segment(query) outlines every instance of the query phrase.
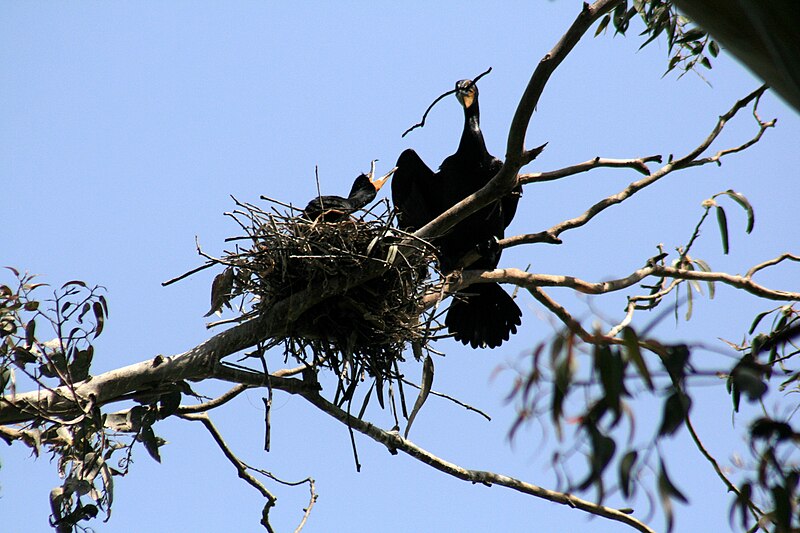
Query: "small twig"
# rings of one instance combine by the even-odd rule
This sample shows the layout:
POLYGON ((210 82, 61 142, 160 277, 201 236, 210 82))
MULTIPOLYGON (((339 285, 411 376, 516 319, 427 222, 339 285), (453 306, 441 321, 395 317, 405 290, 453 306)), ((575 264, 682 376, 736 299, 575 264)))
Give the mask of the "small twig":
POLYGON ((254 467, 246 463, 243 463, 245 467, 252 471, 257 472, 274 481, 285 486, 294 487, 305 483, 309 483, 310 495, 309 505, 304 510, 304 515, 299 525, 295 530, 295 533, 301 531, 307 521, 309 515, 312 508, 318 497, 315 488, 315 481, 313 478, 309 477, 299 481, 287 481, 279 478, 270 472, 259 468, 254 467))
POLYGON ((294 533, 298 533, 302 530, 305 525, 310 514, 312 508, 316 501, 318 497, 315 490, 315 482, 313 478, 308 478, 309 485, 310 495, 309 505, 304 509, 304 514, 302 519, 300 523, 296 529, 294 533))
POLYGON ((270 202, 295 211, 303 211, 303 209, 295 207, 291 204, 287 204, 282 202, 278 200, 264 195, 260 195, 260 199, 270 202))
MULTIPOLYGON (((729 120, 733 118, 739 111, 755 100, 756 106, 761 96, 767 89, 767 85, 763 85, 735 103, 727 112, 720 116, 714 128, 707 138, 696 148, 691 152, 685 156, 672 162, 672 165, 676 168, 682 168, 691 164, 696 165, 696 160, 716 139, 722 131, 729 120)), ((761 127, 759 132, 754 139, 759 140, 765 129, 764 123, 757 119, 761 127)), ((718 159, 709 158, 704 164, 713 160, 718 162, 718 159)), ((773 120, 770 125, 775 125, 773 120)), ((751 141, 748 146, 753 144, 751 141)))
MULTIPOLYGON (((407 129, 400 137, 404 137, 414 129, 424 127, 427 116, 434 106, 440 101, 448 96, 457 92, 457 89, 452 89, 438 96, 429 106, 424 113, 421 122, 418 123, 407 129)), ((475 77, 472 81, 471 86, 476 84, 479 79, 491 72, 492 68, 490 66, 487 70, 475 77)))
POLYGON ((234 317, 228 318, 206 323, 206 329, 211 329, 218 326, 233 323, 241 323, 255 317, 257 313, 253 311, 234 317))
MULTIPOLYGON (((717 461, 707 450, 700 439, 694 428, 688 413, 685 419, 685 424, 697 448, 710 464, 718 476, 723 481, 729 492, 733 492, 739 499, 742 496, 739 488, 734 485, 723 472, 717 461)), ((747 503, 758 525, 765 515, 764 511, 759 508, 750 498, 747 503)), ((765 532, 770 530, 764 526, 762 526, 765 532)))
POLYGON ((767 267, 775 265, 787 259, 793 261, 800 262, 800 257, 789 253, 785 253, 775 258, 767 261, 766 261, 753 267, 746 273, 744 277, 750 279, 754 274, 763 269, 767 267))
MULTIPOLYGON (((597 343, 599 339, 585 330, 581 325, 567 310, 538 287, 533 287, 528 289, 532 296, 561 320, 569 329, 573 333, 580 337, 584 342, 591 343, 597 343)), ((608 339, 615 341, 617 339, 608 339)), ((620 344, 622 341, 618 341, 620 344)))
MULTIPOLYGON (((433 390, 429 390, 429 394, 443 398, 452 402, 466 409, 467 410, 475 412, 485 418, 489 421, 491 421, 491 417, 487 414, 479 409, 474 407, 446 394, 442 393, 433 390)), ((402 382, 417 389, 420 389, 420 386, 402 377, 402 382)))
MULTIPOLYGON (((358 455, 357 446, 354 434, 353 429, 348 423, 348 430, 350 438, 356 470, 356 472, 361 472, 361 466, 358 455)), ((350 415, 349 410, 352 403, 352 396, 348 402, 348 413, 347 411, 348 420, 354 418, 350 415)))
POLYGON ((217 263, 210 261, 181 275, 161 283, 162 286, 167 286, 181 280, 186 278, 194 274, 210 267, 214 266, 217 263))

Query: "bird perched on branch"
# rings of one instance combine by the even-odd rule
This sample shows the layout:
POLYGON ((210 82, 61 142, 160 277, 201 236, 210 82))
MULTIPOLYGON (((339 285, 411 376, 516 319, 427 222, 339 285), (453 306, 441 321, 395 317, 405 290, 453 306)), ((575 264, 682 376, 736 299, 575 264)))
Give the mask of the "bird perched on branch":
POLYGON ((313 221, 322 215, 322 220, 328 222, 335 222, 341 220, 354 211, 363 207, 376 198, 377 193, 394 173, 396 168, 380 178, 374 178, 375 163, 373 159, 369 174, 360 174, 354 181, 350 192, 347 198, 333 195, 320 196, 310 201, 302 212, 309 219, 313 221))
POLYGON ((211 297, 211 308, 203 317, 209 317, 214 313, 221 315, 222 307, 226 306, 231 309, 230 300, 234 285, 235 275, 233 267, 227 267, 224 271, 216 276, 212 282, 211 297))
MULTIPOLYGON (((419 229, 448 209, 483 187, 495 176, 502 166, 502 162, 488 153, 481 129, 477 87, 470 79, 456 82, 456 96, 464 110, 465 117, 463 130, 457 151, 442 162, 438 172, 433 172, 412 149, 405 150, 399 157, 392 187, 393 202, 398 211, 398 221, 401 229, 410 230, 419 229)), ((514 216, 521 193, 521 186, 517 186, 508 194, 461 221, 447 233, 432 240, 439 250, 440 267, 445 273, 461 266, 477 269, 493 270, 500 260, 500 249, 497 243, 514 216), (458 264, 463 257, 475 249, 480 253, 480 258, 468 265, 458 264)), ((455 339, 475 347, 498 347, 515 332, 521 323, 521 311, 511 297, 496 283, 484 283, 473 285, 456 293, 448 311, 445 323, 455 339)))

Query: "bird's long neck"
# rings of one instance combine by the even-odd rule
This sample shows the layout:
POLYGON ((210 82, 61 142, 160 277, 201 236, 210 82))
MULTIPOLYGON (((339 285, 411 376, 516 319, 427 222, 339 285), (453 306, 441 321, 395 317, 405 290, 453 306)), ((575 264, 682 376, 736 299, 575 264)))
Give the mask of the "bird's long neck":
POLYGON ((486 148, 485 143, 480 126, 480 114, 477 99, 471 106, 465 109, 465 123, 457 153, 461 154, 464 157, 469 157, 477 159, 482 159, 486 153, 486 148))

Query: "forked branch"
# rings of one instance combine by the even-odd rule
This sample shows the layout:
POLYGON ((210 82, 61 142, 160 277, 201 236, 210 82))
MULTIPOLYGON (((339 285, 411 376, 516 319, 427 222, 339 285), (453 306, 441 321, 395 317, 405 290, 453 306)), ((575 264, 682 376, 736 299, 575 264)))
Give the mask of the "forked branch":
MULTIPOLYGON (((765 122, 760 119, 756 111, 759 98, 767 88, 762 86, 735 103, 729 110, 720 117, 709 135, 693 150, 681 158, 672 160, 657 170, 636 181, 632 182, 622 191, 598 201, 581 214, 575 217, 561 222, 542 232, 514 236, 502 240, 500 244, 502 248, 541 242, 550 243, 561 243, 560 235, 566 231, 581 227, 605 210, 614 205, 621 203, 643 189, 652 185, 674 171, 713 163, 720 164, 721 157, 739 152, 751 146, 760 140, 767 129, 774 126, 775 120, 765 122), (741 110, 753 103, 753 114, 759 126, 758 132, 749 140, 737 146, 721 150, 712 156, 704 158, 699 158, 718 137, 728 122, 741 110)), ((612 167, 630 167, 641 171, 647 168, 645 163, 659 160, 657 155, 639 159, 627 160, 606 160, 608 164, 600 164, 601 158, 547 173, 525 175, 526 182, 547 181, 605 166, 612 167)))

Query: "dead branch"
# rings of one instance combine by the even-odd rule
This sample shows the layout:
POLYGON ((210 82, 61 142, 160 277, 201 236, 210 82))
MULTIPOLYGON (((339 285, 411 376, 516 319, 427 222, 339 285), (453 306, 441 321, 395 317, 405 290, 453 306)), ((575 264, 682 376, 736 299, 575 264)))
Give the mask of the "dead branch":
MULTIPOLYGON (((448 400, 466 409, 466 410, 475 412, 485 418, 486 420, 491 421, 491 417, 487 414, 481 410, 463 402, 451 396, 444 393, 438 392, 430 389, 429 394, 440 397, 444 399, 448 400)), ((402 382, 412 387, 419 389, 420 386, 404 378, 403 377, 402 382)))
POLYGON ((753 267, 743 276, 747 279, 749 279, 759 271, 767 267, 775 265, 787 259, 793 261, 800 262, 800 256, 792 255, 794 254, 785 253, 775 258, 767 261, 766 261, 753 267))
POLYGON ((552 181, 576 174, 587 172, 594 169, 606 167, 613 168, 631 168, 646 176, 651 173, 646 163, 653 162, 662 163, 662 155, 653 155, 634 159, 613 159, 596 157, 590 160, 557 170, 546 172, 523 174, 518 175, 519 183, 523 184, 536 183, 552 181))
MULTIPOLYGON (((489 486, 493 484, 501 485, 516 491, 553 502, 579 509, 588 513, 621 522, 639 531, 650 533, 654 532, 647 525, 624 512, 587 501, 568 493, 553 491, 507 476, 492 472, 466 469, 442 459, 404 438, 396 431, 386 431, 349 413, 323 398, 317 391, 318 386, 315 382, 309 383, 293 378, 272 384, 273 388, 301 396, 315 406, 353 430, 357 431, 386 446, 390 453, 395 454, 399 450, 419 461, 456 478, 489 486)), ((239 383, 253 386, 263 386, 263 378, 253 373, 244 373, 236 377, 243 380, 239 383)), ((214 376, 226 380, 231 375, 224 374, 214 376)))
POLYGON ((595 295, 618 291, 629 287, 650 276, 678 279, 723 283, 766 299, 782 301, 791 301, 800 300, 800 292, 793 292, 771 289, 756 283, 746 276, 734 275, 722 272, 712 272, 694 271, 659 265, 651 265, 637 270, 624 278, 603 282, 589 282, 570 276, 527 273, 517 268, 498 269, 490 271, 465 271, 459 284, 447 288, 448 291, 467 286, 473 283, 487 282, 510 283, 527 289, 541 287, 563 287, 570 288, 582 293, 595 295))
POLYGON ((583 226, 604 210, 612 206, 623 202, 641 190, 653 184, 674 171, 714 163, 719 164, 723 156, 741 151, 758 142, 767 128, 774 126, 775 121, 763 122, 757 118, 759 130, 750 140, 738 146, 720 151, 713 156, 701 159, 697 159, 717 138, 727 123, 731 119, 742 109, 753 102, 755 107, 766 88, 762 86, 735 103, 730 110, 720 116, 710 134, 693 150, 683 157, 673 160, 641 179, 631 183, 619 193, 609 196, 595 203, 579 216, 563 221, 542 232, 515 236, 503 239, 499 245, 503 248, 539 242, 561 243, 559 237, 563 232, 583 226))
POLYGON ((239 384, 220 396, 210 401, 195 405, 181 406, 176 412, 180 415, 209 411, 222 405, 233 399, 249 388, 248 386, 239 384))
MULTIPOLYGON (((722 480, 728 491, 733 493, 741 498, 741 493, 738 487, 732 483, 722 470, 717 461, 708 451, 700 439, 691 421, 691 418, 687 415, 685 420, 685 424, 697 448, 704 457, 711 465, 718 477, 722 480)), ((756 524, 761 524, 761 520, 765 517, 765 512, 748 497, 748 506, 756 521, 756 524)), ((762 525, 765 532, 769 530, 762 525)))
POLYGON ((200 421, 208 431, 220 449, 228 460, 236 469, 239 477, 257 490, 267 501, 262 512, 262 518, 261 523, 269 533, 274 532, 268 520, 269 510, 274 507, 277 499, 263 484, 248 472, 248 468, 243 462, 239 460, 227 444, 207 414, 203 413, 190 414, 178 414, 182 418, 189 420, 200 421))

